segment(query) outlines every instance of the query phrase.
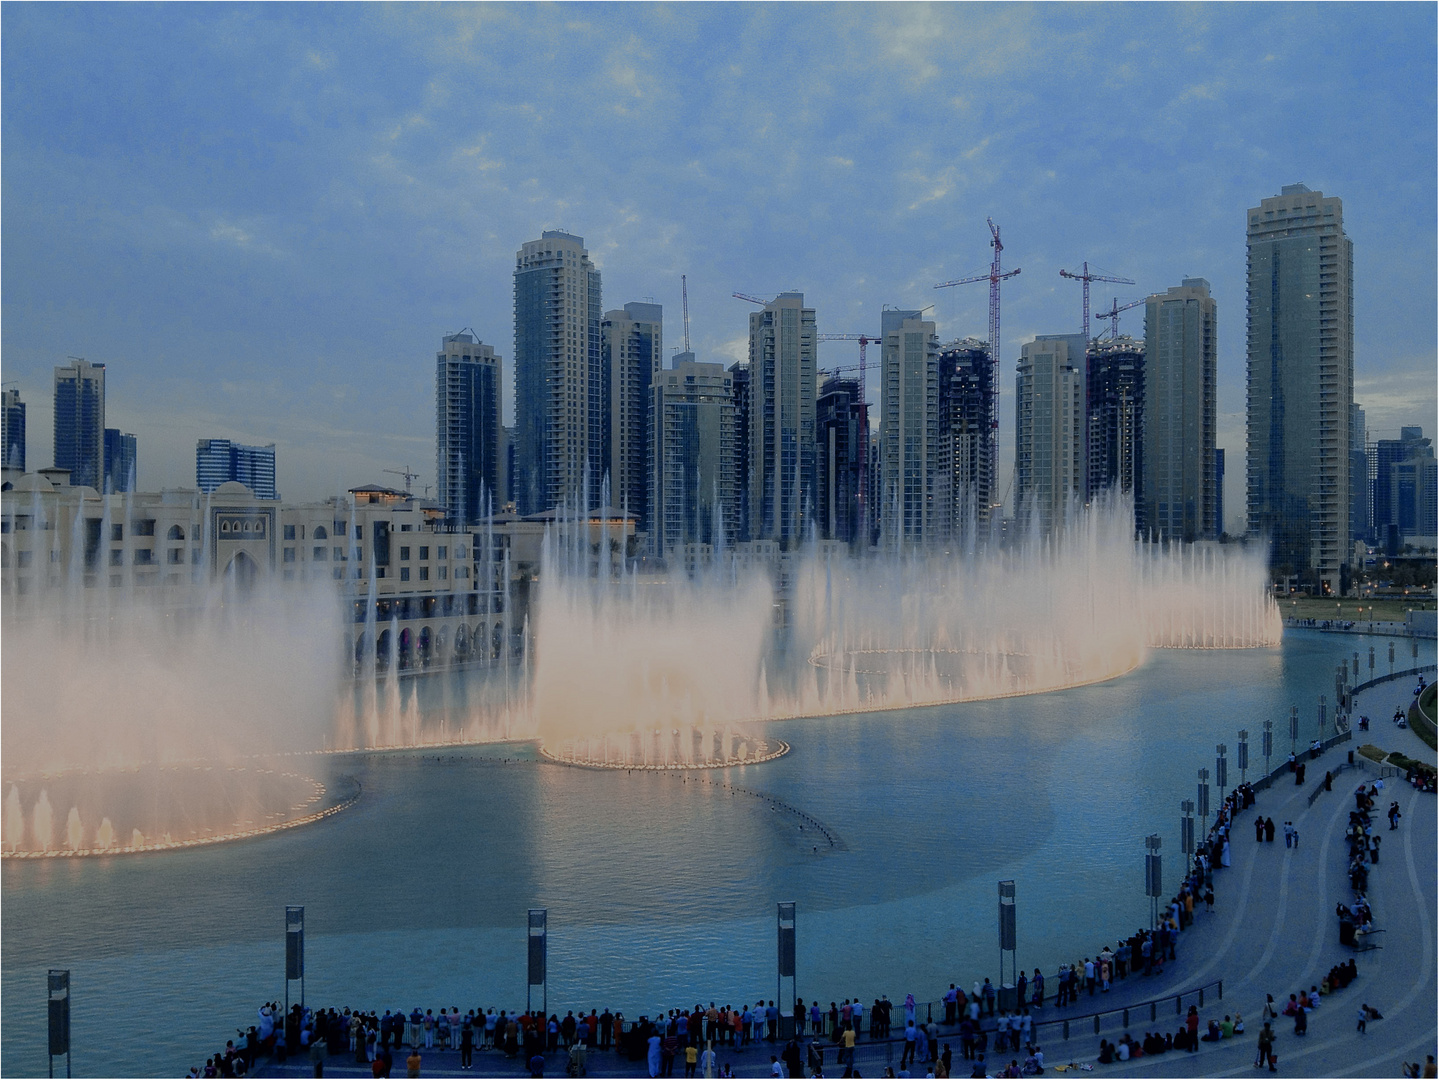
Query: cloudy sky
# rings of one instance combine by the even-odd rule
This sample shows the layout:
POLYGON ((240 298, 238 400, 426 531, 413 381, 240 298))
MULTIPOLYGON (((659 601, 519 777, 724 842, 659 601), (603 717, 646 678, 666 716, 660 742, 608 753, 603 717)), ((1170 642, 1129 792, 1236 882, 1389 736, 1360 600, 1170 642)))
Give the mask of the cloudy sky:
MULTIPOLYGON (((933 308, 944 339, 987 331, 984 285, 934 291, 933 283, 987 268, 986 214, 1002 225, 1007 265, 1024 271, 1005 285, 1001 461, 1012 469, 1013 358, 1032 335, 1079 330, 1080 287, 1057 274, 1084 261, 1139 284, 1095 287, 1096 308, 1206 276, 1220 304, 1220 445, 1229 449, 1228 520, 1243 513, 1244 210, 1296 180, 1340 197, 1355 250, 1356 396, 1381 436, 1408 422, 1434 426, 1436 397, 1436 31, 1433 5, 822 5, 299 6, 6 4, 0 17, 3 98, 2 375, 28 402, 32 467, 51 463, 51 369, 69 354, 108 364, 108 424, 139 434, 141 487, 193 485, 194 440, 206 436, 279 444, 280 489, 287 499, 319 498, 407 465, 434 483, 433 359, 442 334, 468 326, 512 359, 511 272, 519 244, 557 226, 582 235, 603 273, 606 308, 649 296, 665 305, 667 343, 680 343, 680 274, 689 274, 692 333, 701 360, 742 359, 748 305, 729 294, 803 289, 825 332, 873 332, 884 304, 933 308)), ((853 344, 822 345, 823 365, 854 362, 853 344)), ((1142 333, 1142 310, 1120 317, 1123 331, 1142 333)))

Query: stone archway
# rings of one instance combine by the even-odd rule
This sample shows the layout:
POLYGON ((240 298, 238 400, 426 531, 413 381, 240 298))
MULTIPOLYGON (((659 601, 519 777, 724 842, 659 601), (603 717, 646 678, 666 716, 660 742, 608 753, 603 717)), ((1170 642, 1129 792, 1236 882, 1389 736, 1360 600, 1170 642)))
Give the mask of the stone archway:
POLYGON ((225 569, 224 579, 227 590, 239 596, 247 596, 253 592, 259 573, 259 564, 244 550, 236 553, 225 569))

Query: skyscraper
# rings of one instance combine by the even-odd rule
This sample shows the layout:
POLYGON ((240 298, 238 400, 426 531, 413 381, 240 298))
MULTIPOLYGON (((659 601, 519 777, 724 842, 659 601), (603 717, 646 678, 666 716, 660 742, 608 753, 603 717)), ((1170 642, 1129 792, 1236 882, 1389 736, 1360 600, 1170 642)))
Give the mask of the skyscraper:
POLYGON ((1142 519, 1143 462, 1145 413, 1146 355, 1144 344, 1126 334, 1112 339, 1096 339, 1089 348, 1087 411, 1089 434, 1087 472, 1088 493, 1091 500, 1106 491, 1126 494, 1135 500, 1137 518, 1142 519))
POLYGON ((1215 460, 1216 430, 1217 310, 1207 279, 1188 276, 1178 285, 1146 299, 1143 515, 1146 531, 1160 539, 1187 541, 1216 538, 1223 527, 1218 516, 1215 460))
POLYGON ((746 541, 750 539, 750 467, 750 417, 752 400, 750 390, 750 368, 748 362, 737 362, 729 368, 735 409, 734 430, 734 479, 736 504, 738 511, 736 526, 736 539, 746 541))
POLYGON ((71 364, 54 368, 54 467, 70 470, 71 485, 92 487, 98 491, 103 489, 105 410, 105 365, 91 364, 80 358, 71 358, 71 364))
POLYGON ((887 309, 882 312, 881 403, 880 435, 881 439, 882 500, 879 512, 886 543, 922 543, 941 540, 947 535, 945 517, 939 511, 948 489, 940 458, 939 397, 939 344, 934 322, 924 320, 920 311, 887 309))
POLYGON ((861 514, 864 504, 860 488, 868 446, 868 423, 858 380, 829 376, 822 384, 816 407, 816 427, 818 444, 817 473, 816 522, 820 537, 855 544, 867 535, 861 514))
POLYGON ((606 313, 601 325, 601 345, 606 394, 604 455, 601 470, 610 480, 610 504, 636 516, 640 530, 649 528, 648 513, 648 415, 651 384, 661 369, 663 353, 662 305, 633 302, 606 313))
POLYGON ((196 460, 196 486, 203 492, 212 492, 222 484, 231 481, 242 483, 260 499, 279 500, 276 488, 276 455, 275 444, 260 446, 235 443, 227 439, 202 439, 197 441, 196 460))
POLYGON ((0 392, 0 454, 4 454, 0 460, 6 468, 17 468, 24 472, 26 465, 26 405, 21 401, 18 389, 11 389, 0 392))
POLYGON ((1353 249, 1343 230, 1342 201, 1295 183, 1247 211, 1248 311, 1247 355, 1248 389, 1247 527, 1250 534, 1270 538, 1272 566, 1281 573, 1296 576, 1323 592, 1340 593, 1348 560, 1350 409, 1353 398, 1353 249))
POLYGON ((601 354, 601 275, 590 260, 582 237, 547 229, 539 240, 526 242, 517 254, 514 277, 516 491, 511 493, 521 514, 537 513, 570 502, 588 486, 591 508, 597 505, 604 452, 604 384, 601 354))
POLYGON ((687 543, 720 545, 733 539, 736 511, 734 478, 734 410, 732 378, 721 364, 682 361, 671 369, 658 372, 651 387, 650 421, 652 454, 649 497, 652 541, 657 554, 667 554, 687 543))
POLYGON ((1016 382, 1016 516, 1022 520, 1037 513, 1041 530, 1049 531, 1062 522, 1070 499, 1084 500, 1086 479, 1084 444, 1085 343, 1083 334, 1041 335, 1022 347, 1016 382))
POLYGON ((787 544, 802 539, 806 513, 812 513, 815 484, 816 328, 815 309, 805 307, 803 292, 784 292, 749 317, 750 414, 749 535, 754 540, 777 540, 787 544))
POLYGON ((988 533, 990 517, 996 495, 990 450, 996 414, 992 360, 988 343, 971 338, 953 342, 941 350, 939 362, 939 412, 941 469, 948 493, 947 526, 950 535, 967 546, 988 533))
POLYGON ((104 490, 108 493, 130 492, 136 490, 137 474, 137 439, 134 434, 122 433, 119 429, 105 428, 104 433, 104 490))
POLYGON ((436 359, 436 407, 437 497, 450 524, 475 524, 492 509, 501 509, 500 472, 501 395, 502 361, 491 346, 483 343, 469 331, 445 336, 436 359))
POLYGON ((1435 530, 1427 525, 1433 512, 1426 513, 1426 508, 1434 503, 1433 476, 1435 455, 1430 439, 1423 437, 1421 426, 1402 427, 1400 439, 1379 439, 1375 444, 1376 475, 1373 486, 1374 528, 1377 543, 1389 556, 1399 553, 1407 536, 1432 536, 1435 530))

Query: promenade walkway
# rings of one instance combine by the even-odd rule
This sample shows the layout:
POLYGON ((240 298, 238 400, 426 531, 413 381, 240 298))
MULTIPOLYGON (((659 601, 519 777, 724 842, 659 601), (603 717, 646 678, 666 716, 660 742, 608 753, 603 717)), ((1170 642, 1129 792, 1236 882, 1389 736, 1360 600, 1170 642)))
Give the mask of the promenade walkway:
MULTIPOLYGON (((1057 1017, 1071 1018, 1071 1036, 1066 1042, 1055 1027, 1038 1028, 1048 1074, 1072 1062, 1093 1065, 1093 1072, 1138 1077, 1251 1075, 1266 993, 1282 1006, 1291 994, 1319 983, 1331 967, 1355 955, 1338 941, 1335 903, 1351 901, 1344 833, 1356 786, 1379 778, 1380 768, 1355 755, 1360 766, 1337 773, 1331 791, 1309 798, 1323 784, 1324 772, 1346 763, 1347 751, 1365 741, 1430 762, 1436 755, 1414 735, 1389 723, 1395 706, 1412 700, 1413 680, 1398 680, 1363 691, 1356 708, 1374 718, 1373 728, 1311 761, 1304 787, 1281 777, 1235 820, 1231 833, 1232 866, 1215 872, 1215 911, 1196 910, 1194 925, 1179 939, 1179 959, 1162 975, 1116 981, 1111 994, 1082 995, 1078 1003, 1058 1012, 1051 1004, 1034 1014, 1039 1025, 1057 1017), (1173 995, 1222 978, 1223 1000, 1207 994, 1201 1021, 1242 1013, 1247 1027, 1242 1037, 1204 1045, 1198 1053, 1173 1052, 1110 1065, 1095 1064, 1101 1037, 1113 1041, 1125 1031, 1118 1015, 1104 1018, 1098 1035, 1086 1014, 1173 995), (1272 843, 1254 842, 1252 822, 1261 813, 1277 822, 1281 836, 1272 843), (1282 846, 1282 825, 1292 820, 1301 836, 1297 849, 1282 846)), ((1367 895, 1375 916, 1379 948, 1357 953, 1358 979, 1310 1014, 1307 1035, 1296 1036, 1287 1017, 1274 1024, 1280 1074, 1292 1076, 1400 1076, 1402 1065, 1439 1053, 1436 935, 1439 931, 1439 838, 1435 798, 1391 777, 1377 802, 1376 831, 1382 838, 1381 861, 1371 868, 1367 895), (1361 1002, 1384 1014, 1361 1034, 1355 1028, 1361 1002), (1390 833, 1382 812, 1397 798, 1403 814, 1399 830, 1390 833)), ((457 1051, 424 1053, 423 1076, 528 1076, 523 1062, 489 1050, 475 1053, 473 1071, 460 1072, 457 1051)), ((783 1046, 760 1043, 742 1051, 720 1048, 717 1059, 743 1077, 770 1076, 770 1056, 783 1046)), ((878 1077, 899 1063, 903 1042, 860 1042, 854 1063, 862 1076, 878 1077)), ((608 1052, 588 1056, 589 1076, 646 1076, 645 1065, 608 1052)), ((1170 1000, 1151 1025, 1148 1007, 1134 1013, 1127 1031, 1137 1040, 1151 1030, 1174 1033, 1180 1021, 1170 1000)), ((369 1076, 370 1070, 341 1053, 326 1061, 326 1076, 369 1076)), ((257 1076, 311 1076, 308 1060, 263 1064, 257 1076)), ((944 1029, 939 1040, 953 1047, 953 1076, 970 1075, 953 1029, 944 1029)), ((994 1076, 1018 1054, 990 1051, 987 1071, 994 1076)), ((841 1076, 834 1047, 825 1040, 826 1077, 841 1076)), ((565 1075, 564 1056, 556 1053, 547 1060, 547 1076, 565 1075)), ((404 1055, 396 1055, 394 1075, 404 1076, 404 1055)), ((928 997, 942 988, 915 988, 917 996, 928 997)), ((922 1064, 910 1075, 925 1076, 922 1064)))

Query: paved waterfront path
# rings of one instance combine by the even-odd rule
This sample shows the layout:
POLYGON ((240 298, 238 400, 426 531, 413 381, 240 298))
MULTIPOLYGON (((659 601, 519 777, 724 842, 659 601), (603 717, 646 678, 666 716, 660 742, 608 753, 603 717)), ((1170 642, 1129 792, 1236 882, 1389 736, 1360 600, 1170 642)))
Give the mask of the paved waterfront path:
MULTIPOLYGON (((1088 996, 1059 1013, 1051 1004, 1035 1014, 1038 1021, 1124 1006, 1224 979, 1223 1001, 1207 996, 1203 1021, 1240 1011, 1246 1020, 1246 1035, 1189 1053, 1175 1052, 1107 1066, 1094 1064, 1094 1072, 1139 1076, 1226 1076, 1253 1073, 1260 1012, 1268 992, 1282 1005, 1290 993, 1320 982, 1329 969, 1352 954, 1339 943, 1335 904, 1351 900, 1344 833, 1358 781, 1378 777, 1377 767, 1365 766, 1338 774, 1331 791, 1308 801, 1328 770, 1344 762, 1357 741, 1332 749, 1310 764, 1306 785, 1300 789, 1283 777, 1236 820, 1231 832, 1232 866, 1215 874, 1216 907, 1212 915, 1197 907, 1194 926, 1179 940, 1179 961, 1158 977, 1131 976, 1108 995, 1088 996), (1262 812, 1280 827, 1275 843, 1255 843, 1252 822, 1262 812), (1301 836, 1297 849, 1282 846, 1282 824, 1293 820, 1301 836)), ((1358 980, 1330 996, 1309 1018, 1308 1035, 1297 1038, 1287 1017, 1275 1024, 1281 1074, 1293 1076, 1399 1076, 1402 1063, 1436 1053, 1436 936, 1439 881, 1435 799, 1391 778, 1377 803, 1376 830, 1383 838, 1381 862, 1371 869, 1368 892, 1382 948, 1357 954, 1358 980), (1369 1023, 1367 1035, 1356 1032, 1356 1013, 1362 1001, 1381 1010, 1385 1019, 1369 1023), (1397 798, 1404 814, 1399 831, 1390 832, 1382 812, 1397 798)), ((1378 718, 1409 699, 1413 682, 1401 680, 1368 690, 1361 705, 1375 721, 1370 741, 1417 757, 1434 756, 1417 738, 1378 718)), ((1052 1028, 1041 1029, 1039 1040, 1049 1066, 1095 1062, 1100 1038, 1116 1039, 1123 1030, 1117 1016, 1105 1020, 1097 1036, 1090 1021, 1074 1024, 1067 1042, 1052 1028)), ((457 1052, 425 1052, 422 1075, 529 1075, 522 1062, 495 1052, 476 1051, 473 1072, 460 1073, 457 1052)), ((721 1048, 719 1061, 732 1063, 737 1076, 769 1076, 769 1054, 779 1050, 762 1044, 740 1052, 721 1048)), ((882 1076, 887 1065, 897 1065, 902 1043, 860 1044, 855 1065, 866 1077, 882 1076)), ((609 1052, 589 1055, 589 1076, 644 1075, 644 1062, 629 1062, 609 1052)), ((368 1076, 370 1069, 354 1064, 352 1055, 338 1054, 325 1063, 327 1076, 368 1076)), ((307 1076, 312 1072, 307 1061, 261 1066, 259 1076, 307 1076)), ((1158 1030, 1173 1032, 1179 1023, 1172 1002, 1159 1008, 1158 1030)), ((953 1047, 955 1075, 969 1075, 955 1033, 940 1036, 953 1047)), ((1149 1030, 1147 1008, 1135 1013, 1128 1032, 1138 1040, 1149 1030)), ((825 1042, 826 1076, 840 1076, 834 1048, 825 1042)), ((551 1055, 546 1073, 564 1076, 564 1055, 551 1055)), ((1016 1056, 989 1054, 991 1075, 1016 1056)), ((397 1055, 393 1075, 404 1076, 404 1055, 397 1055)))

